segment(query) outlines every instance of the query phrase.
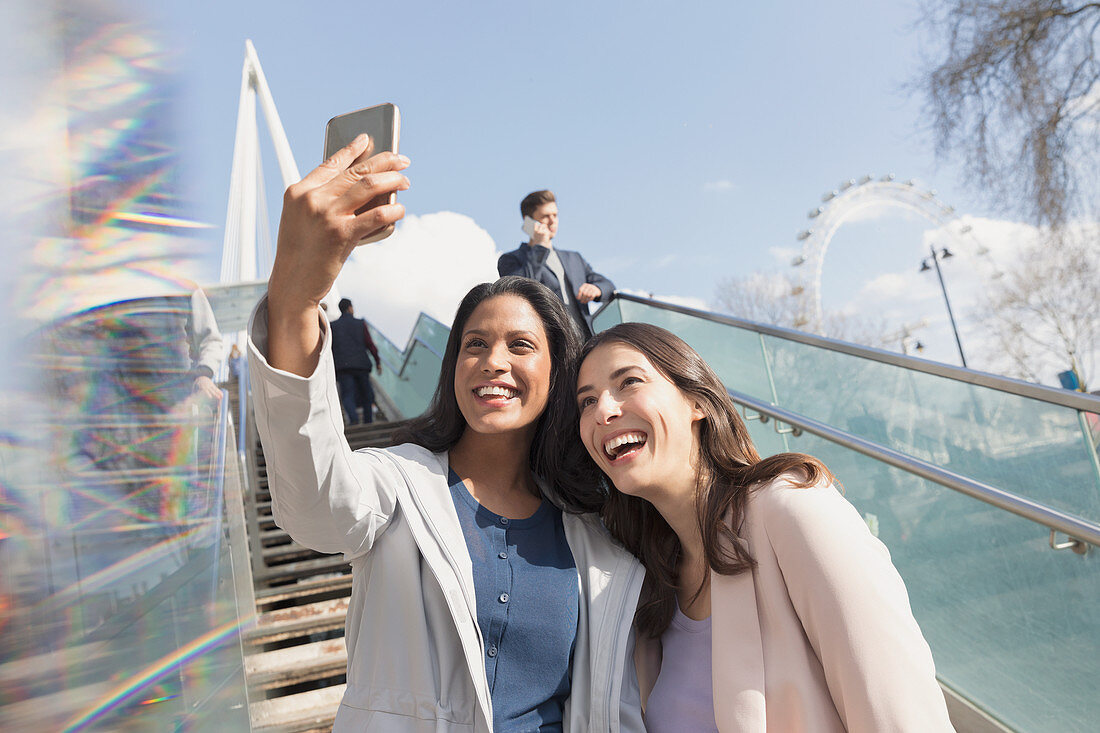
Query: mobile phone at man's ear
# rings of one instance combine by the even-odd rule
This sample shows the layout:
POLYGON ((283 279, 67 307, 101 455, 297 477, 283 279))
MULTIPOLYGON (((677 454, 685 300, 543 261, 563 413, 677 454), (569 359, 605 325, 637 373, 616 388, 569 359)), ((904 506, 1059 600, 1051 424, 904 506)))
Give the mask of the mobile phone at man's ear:
POLYGON ((537 226, 539 222, 530 216, 525 216, 523 220, 522 229, 529 237, 533 237, 537 226))
MULTIPOLYGON (((371 155, 386 152, 398 152, 400 128, 400 115, 398 107, 393 104, 387 103, 370 107, 334 117, 326 125, 323 160, 326 160, 361 134, 366 133, 374 143, 371 155)), ((374 198, 355 213, 361 213, 371 208, 396 201, 396 192, 374 198)), ((394 232, 394 225, 390 225, 382 230, 364 239, 360 243, 376 242, 386 238, 394 232)))

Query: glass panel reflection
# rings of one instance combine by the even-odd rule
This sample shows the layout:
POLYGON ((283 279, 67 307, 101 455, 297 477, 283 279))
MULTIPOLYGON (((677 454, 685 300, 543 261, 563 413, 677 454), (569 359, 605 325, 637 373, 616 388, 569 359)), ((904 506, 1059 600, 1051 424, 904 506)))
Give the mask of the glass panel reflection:
POLYGON ((177 144, 172 53, 132 3, 75 1, 65 4, 18 2, 5 6, 4 44, 11 51, 5 69, 5 144, 4 270, 14 286, 5 291, 9 327, 0 332, 6 365, 0 387, 0 730, 172 730, 198 728, 247 730, 249 725, 239 627, 254 611, 236 598, 251 580, 227 534, 242 525, 237 462, 224 460, 234 436, 224 394, 214 385, 226 355, 205 296, 193 284, 206 243, 193 236, 208 227, 189 214, 177 144))
POLYGON ((766 337, 781 403, 789 409, 959 473, 1093 521, 1100 521, 1100 488, 1076 410, 941 377, 905 369, 778 338, 766 337))
POLYGON ((5 729, 161 728, 199 721, 213 715, 248 726, 237 598, 225 517, 226 447, 233 444, 227 397, 201 392, 197 366, 211 334, 196 329, 192 295, 146 299, 108 306, 61 320, 42 330, 30 357, 45 385, 46 404, 59 407, 40 411, 33 424, 42 440, 19 449, 34 452, 6 465, 35 471, 5 472, 4 485, 10 489, 0 556, 5 569, 3 631, 0 640, 0 719, 5 729))
POLYGON ((405 351, 400 350, 374 326, 368 324, 383 363, 383 373, 374 373, 373 378, 381 403, 389 403, 397 413, 394 419, 404 419, 418 416, 426 409, 434 393, 438 381, 441 359, 439 355, 443 353, 449 333, 449 328, 421 313, 405 351))

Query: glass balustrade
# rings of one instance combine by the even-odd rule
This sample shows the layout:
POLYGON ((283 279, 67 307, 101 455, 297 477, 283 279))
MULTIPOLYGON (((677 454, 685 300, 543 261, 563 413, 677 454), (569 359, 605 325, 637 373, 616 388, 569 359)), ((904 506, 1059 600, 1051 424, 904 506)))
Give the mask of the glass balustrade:
POLYGON ((449 333, 448 327, 422 313, 416 322, 406 350, 400 350, 373 326, 369 326, 384 366, 383 373, 374 375, 376 388, 381 390, 386 398, 398 411, 397 419, 405 419, 418 416, 426 409, 433 395, 438 382, 441 359, 449 333))
MULTIPOLYGON (((1100 716, 1100 700, 1092 683, 1100 672, 1100 566, 1096 547, 1084 555, 1050 549, 1047 528, 815 436, 779 436, 773 422, 750 421, 749 428, 762 455, 788 449, 818 456, 836 473, 848 497, 888 548, 908 587, 914 612, 931 646, 942 682, 1011 728, 1030 731, 1089 730, 1100 716)), ((1095 414, 907 368, 632 301, 615 300, 597 316, 597 331, 623 321, 643 321, 666 327, 688 341, 712 366, 728 387, 948 469, 1094 522, 1100 519, 1100 478, 1097 473, 1095 414)))
POLYGON ((414 328, 413 338, 421 341, 437 354, 442 355, 445 350, 450 331, 448 326, 421 312, 414 328))
POLYGON ((218 402, 195 393, 186 337, 189 297, 153 299, 112 306, 66 319, 40 333, 27 357, 41 377, 41 389, 3 395, 4 425, 11 426, 0 446, 0 496, 4 503, 0 535, 0 730, 248 730, 249 720, 240 627, 254 618, 237 460, 233 456, 235 441, 225 391, 218 402))

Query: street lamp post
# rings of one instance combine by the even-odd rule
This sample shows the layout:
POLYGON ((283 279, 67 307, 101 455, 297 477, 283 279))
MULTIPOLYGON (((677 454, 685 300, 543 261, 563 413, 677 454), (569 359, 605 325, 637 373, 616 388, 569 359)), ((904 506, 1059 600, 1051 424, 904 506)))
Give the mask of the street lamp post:
POLYGON ((932 268, 928 264, 929 259, 932 260, 944 298, 950 322, 958 349, 963 368, 967 368, 966 360, 948 295, 940 266, 939 261, 954 256, 946 247, 937 252, 934 245, 930 244, 930 257, 922 260, 920 271, 924 272, 932 268))
POLYGON ((883 343, 898 342, 904 355, 909 355, 909 349, 912 348, 918 353, 924 350, 924 344, 914 334, 915 330, 926 327, 928 323, 927 319, 923 318, 918 321, 910 323, 903 324, 900 329, 883 337, 883 343))

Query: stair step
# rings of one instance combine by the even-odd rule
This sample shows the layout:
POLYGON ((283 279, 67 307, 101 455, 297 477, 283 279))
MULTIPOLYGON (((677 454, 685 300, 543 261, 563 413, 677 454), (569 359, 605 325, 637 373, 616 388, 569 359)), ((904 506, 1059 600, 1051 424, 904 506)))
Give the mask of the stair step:
POLYGON ((366 437, 356 436, 352 436, 348 439, 349 447, 356 451, 365 448, 384 448, 393 445, 392 436, 387 435, 383 436, 370 436, 366 437))
POLYGON ((350 571, 350 566, 341 555, 329 555, 318 558, 269 567, 254 578, 255 582, 269 584, 273 582, 295 578, 303 578, 316 575, 350 571))
POLYGON ((351 574, 319 578, 303 581, 297 583, 264 588, 256 590, 257 605, 266 606, 297 599, 299 600, 326 594, 350 594, 352 579, 351 574))
POLYGON ((281 697, 257 701, 250 704, 250 714, 254 733, 302 733, 313 730, 330 729, 341 699, 346 688, 346 683, 281 697))
POLYGON ((380 428, 373 426, 349 426, 345 428, 345 436, 349 443, 358 442, 376 442, 380 440, 389 440, 394 430, 391 428, 380 428))
POLYGON ((272 567, 283 564, 293 560, 303 560, 313 558, 322 558, 331 556, 313 550, 293 542, 290 543, 264 547, 261 552, 266 565, 272 567))
POLYGON ((321 633, 344 627, 349 600, 348 596, 265 612, 260 615, 256 627, 249 629, 244 635, 245 642, 251 644, 271 643, 314 633, 321 633))
POLYGON ((284 530, 276 526, 276 528, 267 530, 261 531, 260 535, 260 539, 264 546, 269 546, 279 540, 285 540, 289 541, 289 534, 284 530))
POLYGON ((406 426, 411 421, 405 420, 406 421, 386 422, 381 422, 377 421, 369 424, 362 424, 345 426, 345 435, 350 441, 353 436, 357 438, 372 438, 383 437, 388 438, 396 431, 406 426))
POLYGON ((251 689, 265 689, 288 686, 339 675, 345 673, 347 657, 345 639, 332 639, 248 655, 245 660, 245 672, 251 689))

